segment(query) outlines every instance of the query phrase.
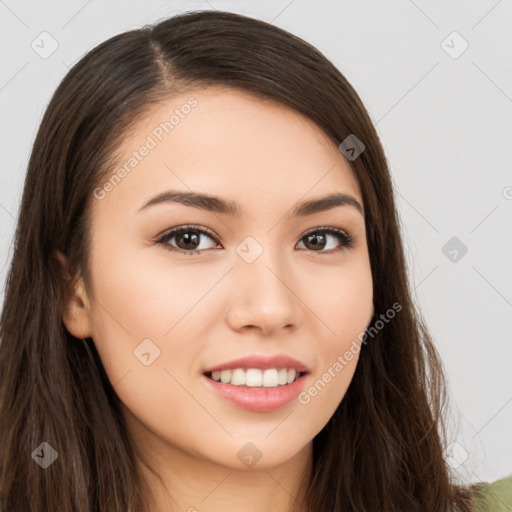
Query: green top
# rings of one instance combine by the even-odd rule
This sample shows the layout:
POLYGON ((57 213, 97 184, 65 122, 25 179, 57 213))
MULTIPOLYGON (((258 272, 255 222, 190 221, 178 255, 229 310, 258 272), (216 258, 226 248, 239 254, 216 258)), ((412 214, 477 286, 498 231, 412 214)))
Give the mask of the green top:
POLYGON ((472 486, 473 494, 475 501, 475 507, 474 512, 512 512, 512 475, 496 481, 491 484, 485 482, 476 484, 472 486))

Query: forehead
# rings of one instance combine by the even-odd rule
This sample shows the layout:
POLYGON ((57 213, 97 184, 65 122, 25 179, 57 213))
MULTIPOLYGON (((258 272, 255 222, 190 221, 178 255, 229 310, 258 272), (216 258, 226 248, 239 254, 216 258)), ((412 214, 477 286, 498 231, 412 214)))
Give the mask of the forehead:
POLYGON ((115 157, 116 166, 104 178, 103 183, 124 167, 123 177, 112 188, 108 195, 109 202, 119 199, 127 200, 162 191, 163 187, 216 194, 241 202, 295 202, 305 197, 339 191, 354 195, 362 202, 358 183, 351 167, 341 154, 336 145, 317 124, 293 109, 274 101, 260 98, 241 90, 229 88, 211 87, 180 94, 151 107, 135 123, 120 145, 115 157))

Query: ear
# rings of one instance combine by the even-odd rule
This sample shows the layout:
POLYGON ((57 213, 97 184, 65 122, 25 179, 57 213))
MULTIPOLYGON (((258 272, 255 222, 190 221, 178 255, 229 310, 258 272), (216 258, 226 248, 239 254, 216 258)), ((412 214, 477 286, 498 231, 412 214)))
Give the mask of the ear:
POLYGON ((62 275, 66 282, 66 299, 62 313, 62 320, 68 331, 77 338, 84 339, 91 337, 90 303, 82 278, 77 280, 71 277, 68 271, 68 260, 60 251, 56 251, 55 255, 63 269, 62 275))

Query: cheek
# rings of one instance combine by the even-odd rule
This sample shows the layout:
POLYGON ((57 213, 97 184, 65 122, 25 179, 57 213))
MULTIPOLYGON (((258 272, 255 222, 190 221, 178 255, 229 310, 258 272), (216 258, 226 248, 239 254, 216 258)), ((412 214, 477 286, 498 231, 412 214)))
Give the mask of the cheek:
POLYGON ((163 437, 180 438, 190 433, 190 423, 184 425, 176 421, 176 411, 187 418, 196 416, 204 422, 201 409, 189 394, 190 375, 197 366, 203 339, 204 322, 197 320, 197 312, 214 308, 207 295, 198 305, 198 300, 205 296, 217 277, 210 274, 209 279, 191 279, 192 272, 179 271, 164 264, 149 264, 132 255, 131 259, 116 259, 111 252, 108 257, 97 257, 93 271, 96 275, 93 327, 93 339, 108 377, 126 412, 163 437))
POLYGON ((166 339, 185 324, 199 326, 197 315, 198 311, 205 312, 203 302, 213 306, 209 299, 216 294, 210 292, 225 270, 217 267, 213 273, 211 267, 204 265, 191 266, 184 255, 180 260, 165 257, 165 248, 158 251, 158 257, 154 257, 158 249, 152 248, 137 251, 132 247, 127 249, 128 257, 106 251, 96 257, 93 270, 95 277, 95 292, 98 304, 96 310, 99 318, 97 324, 109 325, 113 329, 128 334, 132 340, 148 338, 166 339))
POLYGON ((342 262, 337 266, 318 266, 303 274, 308 276, 302 284, 302 294, 307 305, 319 320, 318 324, 323 327, 320 339, 324 340, 324 347, 328 351, 330 346, 334 350, 340 350, 355 337, 365 330, 371 318, 373 310, 373 286, 371 270, 368 256, 364 254, 360 257, 353 257, 342 262))
POLYGON ((314 281, 309 282, 309 292, 305 295, 308 305, 319 320, 316 333, 318 364, 298 399, 299 404, 307 410, 315 423, 314 430, 320 430, 325 425, 336 409, 343 398, 352 380, 361 350, 361 339, 371 319, 373 311, 373 285, 370 265, 368 258, 361 258, 335 270, 331 267, 322 269, 316 273, 314 281))
POLYGON ((185 271, 171 267, 163 257, 157 262, 144 259, 145 250, 132 252, 119 250, 119 245, 113 244, 106 250, 97 252, 92 262, 92 271, 94 278, 94 294, 92 302, 92 337, 112 385, 127 380, 140 383, 130 392, 134 394, 133 399, 137 401, 139 394, 165 393, 176 384, 165 370, 167 369, 181 381, 197 364, 197 353, 204 338, 201 331, 205 329, 205 319, 198 321, 198 312, 213 311, 214 305, 209 300, 208 291, 219 277, 215 275, 200 276, 190 270, 185 271), (178 352, 179 360, 175 357, 178 352))
POLYGON ((345 395, 354 375, 359 355, 356 348, 350 351, 350 361, 344 358, 347 351, 343 352, 339 355, 336 354, 330 362, 317 373, 308 380, 304 389, 299 395, 297 399, 298 404, 297 408, 302 411, 303 416, 309 424, 312 438, 326 425, 336 410, 345 395))

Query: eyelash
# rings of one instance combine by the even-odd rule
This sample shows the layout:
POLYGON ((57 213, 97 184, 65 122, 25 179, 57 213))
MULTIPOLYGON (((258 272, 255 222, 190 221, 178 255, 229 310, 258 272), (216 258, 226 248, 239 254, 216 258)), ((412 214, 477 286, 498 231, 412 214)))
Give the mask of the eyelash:
MULTIPOLYGON (((166 232, 153 241, 154 243, 161 245, 167 250, 174 252, 178 252, 187 255, 199 254, 207 249, 187 251, 173 246, 168 243, 171 239, 184 233, 193 232, 205 235, 212 239, 216 244, 220 244, 218 239, 209 229, 200 228, 190 225, 179 227, 166 232)), ((333 235, 340 243, 340 247, 336 249, 332 249, 328 251, 309 251, 320 254, 331 254, 340 252, 353 247, 355 242, 355 238, 342 229, 327 226, 315 228, 307 232, 301 237, 299 241, 312 234, 320 233, 333 235)))

